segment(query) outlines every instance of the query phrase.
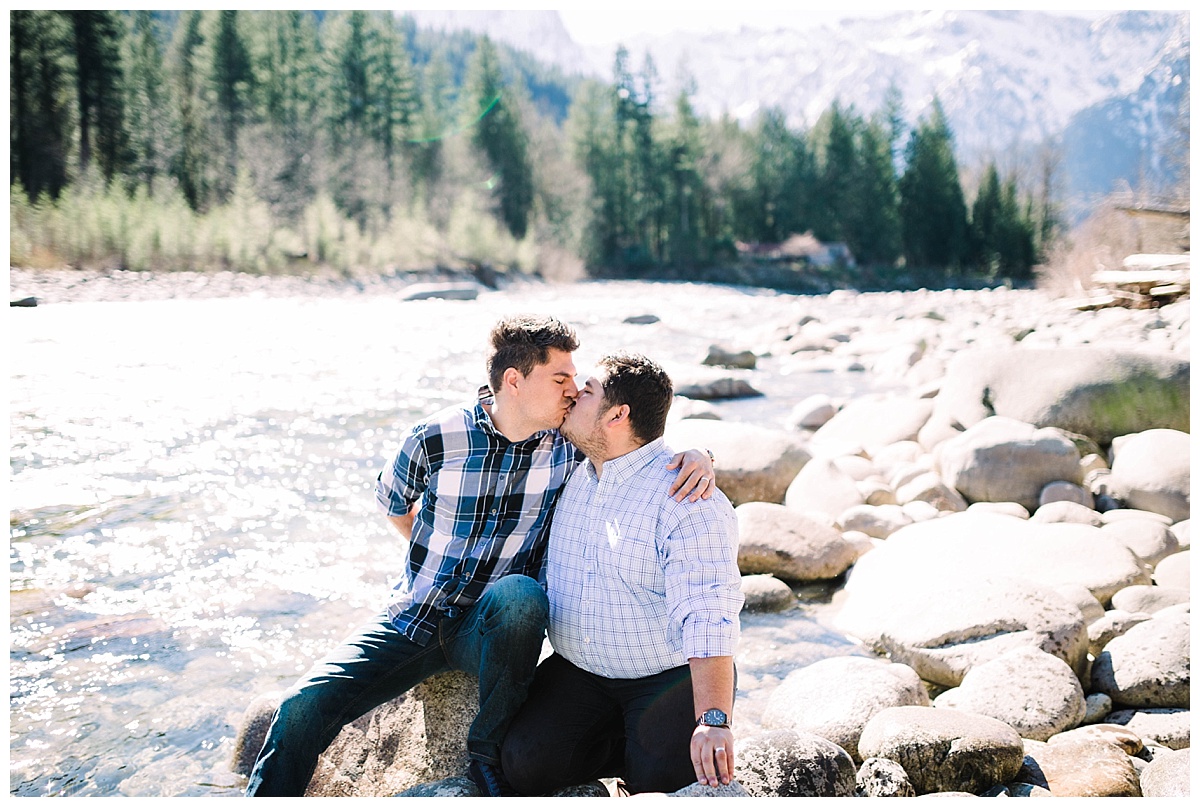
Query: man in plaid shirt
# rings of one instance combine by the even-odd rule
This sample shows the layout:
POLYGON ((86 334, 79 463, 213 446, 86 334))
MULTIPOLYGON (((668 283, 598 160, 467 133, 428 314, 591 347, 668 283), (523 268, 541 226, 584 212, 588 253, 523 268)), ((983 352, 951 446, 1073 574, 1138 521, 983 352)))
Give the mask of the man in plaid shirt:
MULTIPOLYGON (((284 697, 250 777, 247 795, 303 795, 320 754, 346 724, 436 674, 455 669, 479 676, 480 708, 468 734, 469 776, 486 796, 512 793, 499 769, 500 742, 528 690, 540 652, 549 610, 543 586, 548 514, 576 459, 576 450, 558 430, 577 393, 572 353, 579 346, 574 331, 554 318, 521 316, 504 319, 493 329, 487 365, 489 382, 472 406, 447 408, 414 427, 376 485, 376 499, 408 543, 404 579, 397 585, 387 610, 319 662, 284 697)), ((670 495, 697 498, 714 490, 710 455, 694 450, 673 458, 670 466, 681 468, 670 495)))
POLYGON ((561 430, 586 455, 565 486, 553 514, 548 551, 549 638, 556 652, 539 665, 527 701, 513 722, 502 747, 503 768, 514 788, 524 795, 538 795, 592 779, 619 776, 630 793, 672 792, 694 782, 714 786, 732 781, 734 753, 731 719, 734 695, 734 656, 743 601, 737 558, 737 524, 732 505, 720 491, 705 501, 681 503, 664 494, 672 481, 665 467, 669 454, 662 437, 673 391, 670 379, 659 366, 639 355, 620 355, 603 358, 598 374, 586 380, 561 430))

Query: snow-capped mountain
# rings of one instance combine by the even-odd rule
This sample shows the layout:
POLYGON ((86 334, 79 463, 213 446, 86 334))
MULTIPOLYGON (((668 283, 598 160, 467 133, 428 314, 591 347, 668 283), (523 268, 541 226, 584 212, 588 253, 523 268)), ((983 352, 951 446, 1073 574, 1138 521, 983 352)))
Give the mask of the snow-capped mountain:
MULTIPOLYGON (((637 72, 649 53, 659 78, 658 100, 668 104, 688 77, 694 80, 693 108, 710 117, 728 113, 746 122, 759 110, 777 106, 796 127, 809 127, 835 100, 868 115, 881 108, 886 91, 893 83, 902 93, 905 120, 912 124, 925 114, 936 94, 949 118, 960 157, 967 162, 1010 154, 1020 145, 1061 138, 1082 148, 1082 137, 1069 137, 1071 127, 1103 124, 1112 130, 1123 152, 1158 152, 1157 165, 1165 165, 1168 134, 1163 128, 1176 114, 1170 110, 1191 92, 1187 59, 1191 24, 1187 12, 1125 11, 1094 19, 1032 11, 906 11, 883 17, 856 19, 804 30, 784 29, 629 37, 623 44, 630 53, 629 66, 637 72)), ((410 12, 421 26, 477 30, 569 71, 610 79, 614 48, 583 48, 572 40, 555 11, 493 11, 485 12, 410 12)), ((1115 177, 1091 156, 1066 154, 1065 161, 1091 173, 1076 186, 1107 186, 1115 177)))

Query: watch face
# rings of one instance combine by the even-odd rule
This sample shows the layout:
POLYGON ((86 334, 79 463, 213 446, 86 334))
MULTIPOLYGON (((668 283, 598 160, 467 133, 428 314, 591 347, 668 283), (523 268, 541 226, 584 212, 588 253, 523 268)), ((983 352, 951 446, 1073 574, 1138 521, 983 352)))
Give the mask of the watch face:
POLYGON ((722 710, 716 709, 711 709, 704 712, 701 718, 701 722, 705 725, 714 726, 721 726, 728 722, 727 716, 722 710))

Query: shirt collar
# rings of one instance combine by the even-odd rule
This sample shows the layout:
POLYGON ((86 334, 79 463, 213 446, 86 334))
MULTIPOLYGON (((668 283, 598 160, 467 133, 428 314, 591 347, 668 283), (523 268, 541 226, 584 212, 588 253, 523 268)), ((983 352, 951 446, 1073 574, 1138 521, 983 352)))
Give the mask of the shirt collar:
MULTIPOLYGON (((665 439, 660 437, 624 455, 604 462, 602 479, 606 482, 619 485, 624 484, 634 477, 638 472, 657 458, 665 448, 665 439)), ((596 479, 595 469, 590 461, 585 461, 591 478, 596 479)))
MULTIPOLYGON (((495 396, 489 385, 485 384, 479 387, 477 391, 477 399, 473 413, 474 424, 483 431, 499 439, 511 442, 498 429, 484 405, 495 405, 495 396)), ((549 429, 538 431, 531 436, 521 443, 540 439, 555 430, 549 429)))

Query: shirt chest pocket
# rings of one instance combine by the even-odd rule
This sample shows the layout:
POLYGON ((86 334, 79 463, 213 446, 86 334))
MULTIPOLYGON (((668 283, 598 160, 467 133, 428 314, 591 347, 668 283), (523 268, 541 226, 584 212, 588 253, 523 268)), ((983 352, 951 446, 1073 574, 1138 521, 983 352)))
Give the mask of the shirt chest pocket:
POLYGON ((608 573, 618 577, 632 587, 662 593, 664 584, 662 569, 653 530, 638 524, 632 524, 613 518, 605 521, 599 554, 608 573))

